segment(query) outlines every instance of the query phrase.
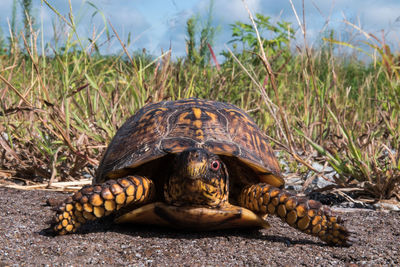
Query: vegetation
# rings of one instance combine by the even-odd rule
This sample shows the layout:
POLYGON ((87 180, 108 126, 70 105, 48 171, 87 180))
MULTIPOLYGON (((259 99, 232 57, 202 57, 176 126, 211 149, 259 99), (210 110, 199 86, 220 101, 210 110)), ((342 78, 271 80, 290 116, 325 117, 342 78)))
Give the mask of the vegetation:
MULTIPOLYGON (((216 30, 209 19, 200 31, 196 18, 187 20, 187 57, 172 60, 169 51, 157 57, 141 53, 130 53, 111 25, 107 25, 121 42, 121 53, 117 55, 101 55, 96 42, 99 32, 90 38, 78 36, 73 15, 63 16, 45 1, 57 14, 67 30, 66 39, 55 47, 38 41, 41 33, 33 30, 30 12, 24 12, 24 33, 19 34, 14 23, 8 43, 0 38, 0 137, 1 165, 0 175, 4 178, 10 177, 28 184, 37 182, 78 179, 87 174, 93 175, 102 153, 119 126, 132 114, 146 103, 170 99, 193 97, 208 98, 233 103, 246 110, 257 122, 270 138, 274 148, 285 151, 288 162, 299 162, 291 165, 293 171, 302 171, 302 165, 309 166, 308 159, 326 161, 337 171, 336 181, 339 187, 360 189, 362 194, 378 199, 395 197, 399 199, 400 163, 400 95, 399 56, 393 53, 385 42, 371 35, 368 54, 378 54, 368 62, 361 61, 356 53, 340 52, 337 46, 346 46, 361 50, 356 44, 337 42, 332 31, 318 49, 298 48, 295 52, 291 44, 293 33, 292 26, 286 22, 272 23, 268 17, 258 14, 253 21, 258 31, 250 24, 238 22, 232 25, 232 50, 223 51, 224 61, 219 63, 212 49, 212 41, 216 30), (51 48, 48 54, 42 52, 47 50, 47 45, 51 48)), ((22 1, 29 7, 30 1, 22 1)))

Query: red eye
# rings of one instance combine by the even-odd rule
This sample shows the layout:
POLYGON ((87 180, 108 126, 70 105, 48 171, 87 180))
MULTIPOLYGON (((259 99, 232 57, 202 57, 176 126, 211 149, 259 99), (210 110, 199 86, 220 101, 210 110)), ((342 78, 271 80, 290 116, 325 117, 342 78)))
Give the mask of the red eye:
POLYGON ((215 171, 219 170, 220 166, 220 162, 216 160, 214 160, 211 164, 211 169, 215 171))

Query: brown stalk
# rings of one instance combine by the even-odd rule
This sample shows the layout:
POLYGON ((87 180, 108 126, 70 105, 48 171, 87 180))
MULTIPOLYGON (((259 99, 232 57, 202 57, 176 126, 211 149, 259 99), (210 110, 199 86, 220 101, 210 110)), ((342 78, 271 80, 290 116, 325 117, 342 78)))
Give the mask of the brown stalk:
MULTIPOLYGON (((308 65, 307 63, 307 68, 305 68, 305 71, 309 70, 312 84, 312 87, 316 93, 317 97, 316 100, 319 105, 320 108, 321 106, 321 119, 325 117, 325 110, 324 106, 320 101, 320 97, 319 93, 317 89, 316 78, 315 78, 313 61, 311 57, 310 49, 308 45, 307 38, 307 32, 305 15, 305 11, 304 0, 302 0, 302 8, 303 22, 301 23, 299 18, 298 17, 296 10, 292 2, 292 0, 289 0, 290 3, 293 11, 296 17, 298 23, 302 31, 305 49, 305 53, 307 58, 308 65)), ((319 135, 322 136, 323 132, 323 130, 322 126, 318 128, 320 131, 319 135)))
POLYGON ((79 87, 75 90, 70 93, 65 97, 68 97, 66 98, 71 97, 78 93, 82 90, 88 87, 89 85, 89 83, 88 83, 84 84, 85 85, 79 87))
MULTIPOLYGON (((226 48, 234 59, 248 76, 252 81, 255 84, 260 88, 260 91, 268 109, 275 122, 277 123, 277 127, 279 128, 280 132, 286 140, 287 142, 287 138, 284 131, 283 130, 280 122, 276 116, 274 110, 276 106, 271 100, 266 93, 265 90, 262 85, 260 85, 258 81, 254 78, 240 61, 231 50, 230 48, 225 45, 226 48)), ((259 56, 260 58, 260 55, 256 55, 259 56)))
POLYGON ((0 79, 10 88, 25 102, 28 106, 33 107, 33 106, 19 91, 9 82, 1 75, 0 74, 0 79))
MULTIPOLYGON (((292 137, 291 133, 289 130, 288 124, 286 119, 284 113, 282 106, 279 99, 278 90, 276 84, 275 76, 272 70, 272 68, 266 56, 261 39, 260 35, 251 12, 249 9, 245 0, 242 0, 248 13, 256 33, 257 39, 259 43, 261 55, 260 57, 262 61, 262 62, 265 67, 270 78, 271 84, 272 87, 275 93, 275 99, 278 109, 284 128, 284 133, 288 140, 288 144, 290 149, 293 150, 292 137)), ((260 88, 264 99, 267 94, 264 87, 261 86, 260 88)))
POLYGON ((167 56, 162 58, 162 64, 161 73, 159 73, 159 76, 155 77, 157 79, 156 84, 156 88, 155 99, 156 101, 160 101, 164 99, 165 86, 168 80, 168 73, 171 73, 171 66, 170 62, 171 58, 171 47, 170 49, 167 56))
POLYGON ((22 160, 19 157, 15 151, 10 147, 8 143, 1 134, 0 136, 0 144, 3 148, 6 151, 11 154, 11 156, 15 158, 19 163, 24 165, 22 160))
POLYGON ((74 147, 72 145, 69 140, 70 139, 66 137, 64 132, 60 125, 52 118, 52 122, 53 122, 55 127, 58 131, 59 132, 54 131, 47 123, 43 118, 39 117, 39 119, 45 127, 59 139, 62 140, 64 140, 65 144, 70 148, 72 152, 76 153, 76 151, 74 147))
MULTIPOLYGON (((257 39, 259 43, 261 55, 258 56, 261 58, 263 64, 266 69, 271 81, 271 85, 275 93, 276 101, 278 108, 279 114, 281 118, 282 123, 284 127, 284 132, 281 133, 288 138, 287 140, 289 147, 288 149, 285 145, 284 148, 286 148, 287 152, 291 154, 294 159, 320 175, 326 180, 330 180, 328 178, 318 171, 305 161, 298 155, 294 149, 293 142, 293 136, 290 130, 289 131, 289 126, 283 109, 279 99, 278 90, 276 85, 276 81, 274 73, 263 48, 262 41, 253 17, 251 12, 248 7, 245 0, 242 0, 248 13, 256 33, 257 39)), ((264 87, 260 86, 261 91, 264 98, 264 100, 268 98, 264 87)))
POLYGON ((45 85, 44 84, 38 68, 37 63, 36 63, 30 50, 27 42, 23 34, 22 36, 25 45, 25 47, 32 61, 33 66, 38 78, 39 82, 43 89, 45 93, 46 98, 45 101, 50 101, 50 99, 48 91, 45 85))
POLYGON ((0 110, 0 116, 7 116, 9 115, 18 113, 23 112, 32 112, 30 111, 37 112, 44 112, 44 110, 32 107, 18 107, 14 108, 10 108, 6 109, 2 112, 0 110))
POLYGON ((61 148, 61 146, 59 146, 56 151, 53 155, 51 166, 52 166, 51 171, 51 176, 48 183, 47 188, 50 188, 57 174, 57 170, 56 166, 58 154, 60 152, 61 148))
POLYGON ((108 22, 113 31, 120 43, 125 53, 128 57, 134 70, 136 74, 137 75, 138 75, 138 71, 136 66, 134 62, 125 45, 120 38, 117 32, 113 26, 110 20, 108 20, 108 22))
MULTIPOLYGON (((15 50, 16 50, 16 46, 14 40, 14 35, 11 28, 10 24, 8 24, 9 28, 11 41, 10 41, 12 45, 11 50, 11 54, 15 55, 17 54, 15 50)), ((11 70, 8 76, 8 80, 11 81, 13 76, 14 67, 18 66, 17 65, 17 56, 13 56, 13 62, 11 70)), ((8 91, 6 86, 1 96, 2 101, 3 100, 6 93, 8 91)), ((8 67, 3 70, 6 70, 11 67, 8 67)))

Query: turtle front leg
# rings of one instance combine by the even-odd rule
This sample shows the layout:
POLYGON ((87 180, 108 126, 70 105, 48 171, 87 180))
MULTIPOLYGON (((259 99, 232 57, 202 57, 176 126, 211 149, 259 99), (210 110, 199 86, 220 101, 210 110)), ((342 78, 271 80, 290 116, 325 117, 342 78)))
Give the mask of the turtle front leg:
POLYGON ((328 207, 323 205, 319 202, 305 198, 296 196, 286 191, 264 183, 261 183, 245 187, 242 191, 239 197, 239 204, 244 207, 249 209, 257 213, 266 214, 272 214, 279 217, 291 226, 306 233, 317 237, 331 245, 348 246, 352 243, 351 233, 344 227, 342 219, 333 215, 332 211, 328 207))
POLYGON ((72 196, 67 198, 57 209, 51 228, 57 235, 62 235, 76 231, 80 226, 88 221, 106 216, 128 205, 135 204, 145 204, 154 198, 155 193, 155 189, 153 181, 147 178, 135 175, 122 178, 115 180, 109 180, 102 184, 90 185, 85 186, 72 196))

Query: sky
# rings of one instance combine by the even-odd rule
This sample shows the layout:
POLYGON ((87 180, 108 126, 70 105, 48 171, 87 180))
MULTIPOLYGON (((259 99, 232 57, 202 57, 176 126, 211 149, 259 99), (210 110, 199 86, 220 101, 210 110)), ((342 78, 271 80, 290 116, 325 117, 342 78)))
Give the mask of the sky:
MULTIPOLYGON (((154 55, 161 55, 162 51, 167 51, 171 46, 173 58, 185 56, 186 20, 192 16, 196 16, 201 19, 207 17, 210 4, 210 0, 94 0, 90 1, 70 0, 72 4, 72 10, 78 26, 78 34, 82 37, 93 37, 93 30, 99 34, 103 31, 99 38, 99 44, 106 39, 106 32, 104 28, 104 19, 111 22, 121 39, 126 42, 130 33, 132 44, 127 48, 131 51, 144 49, 154 55), (97 7, 98 11, 93 17, 97 7)), ((307 38, 309 45, 315 45, 321 42, 321 32, 327 29, 334 29, 339 35, 339 39, 356 41, 360 40, 369 41, 355 27, 382 38, 384 29, 384 38, 395 50, 400 51, 400 0, 304 0, 307 38), (345 21, 352 22, 355 26, 349 26, 345 21)), ((213 48, 216 53, 226 49, 226 45, 232 38, 230 24, 239 21, 250 23, 247 12, 241 0, 213 0, 213 25, 219 28, 214 40, 213 48)), ((304 43, 299 25, 289 0, 245 0, 253 14, 258 13, 271 17, 272 22, 284 20, 292 23, 292 27, 296 32, 296 37, 295 45, 302 46, 304 43)), ((54 46, 54 24, 56 25, 58 37, 65 37, 67 29, 60 27, 54 12, 39 0, 33 0, 33 14, 36 19, 37 28, 40 40, 43 32, 43 39, 54 46)), ((11 17, 13 0, 0 0, 0 27, 4 36, 8 36, 11 17)), ((118 40, 114 37, 111 42, 101 45, 101 51, 105 53, 117 53, 122 50, 118 40)), ((68 18, 69 8, 68 1, 54 0, 48 0, 62 15, 68 18)), ((303 21, 302 0, 292 0, 300 20, 303 21)), ((22 11, 18 5, 17 15, 20 22, 22 11)), ((19 31, 23 27, 19 24, 19 31)))

